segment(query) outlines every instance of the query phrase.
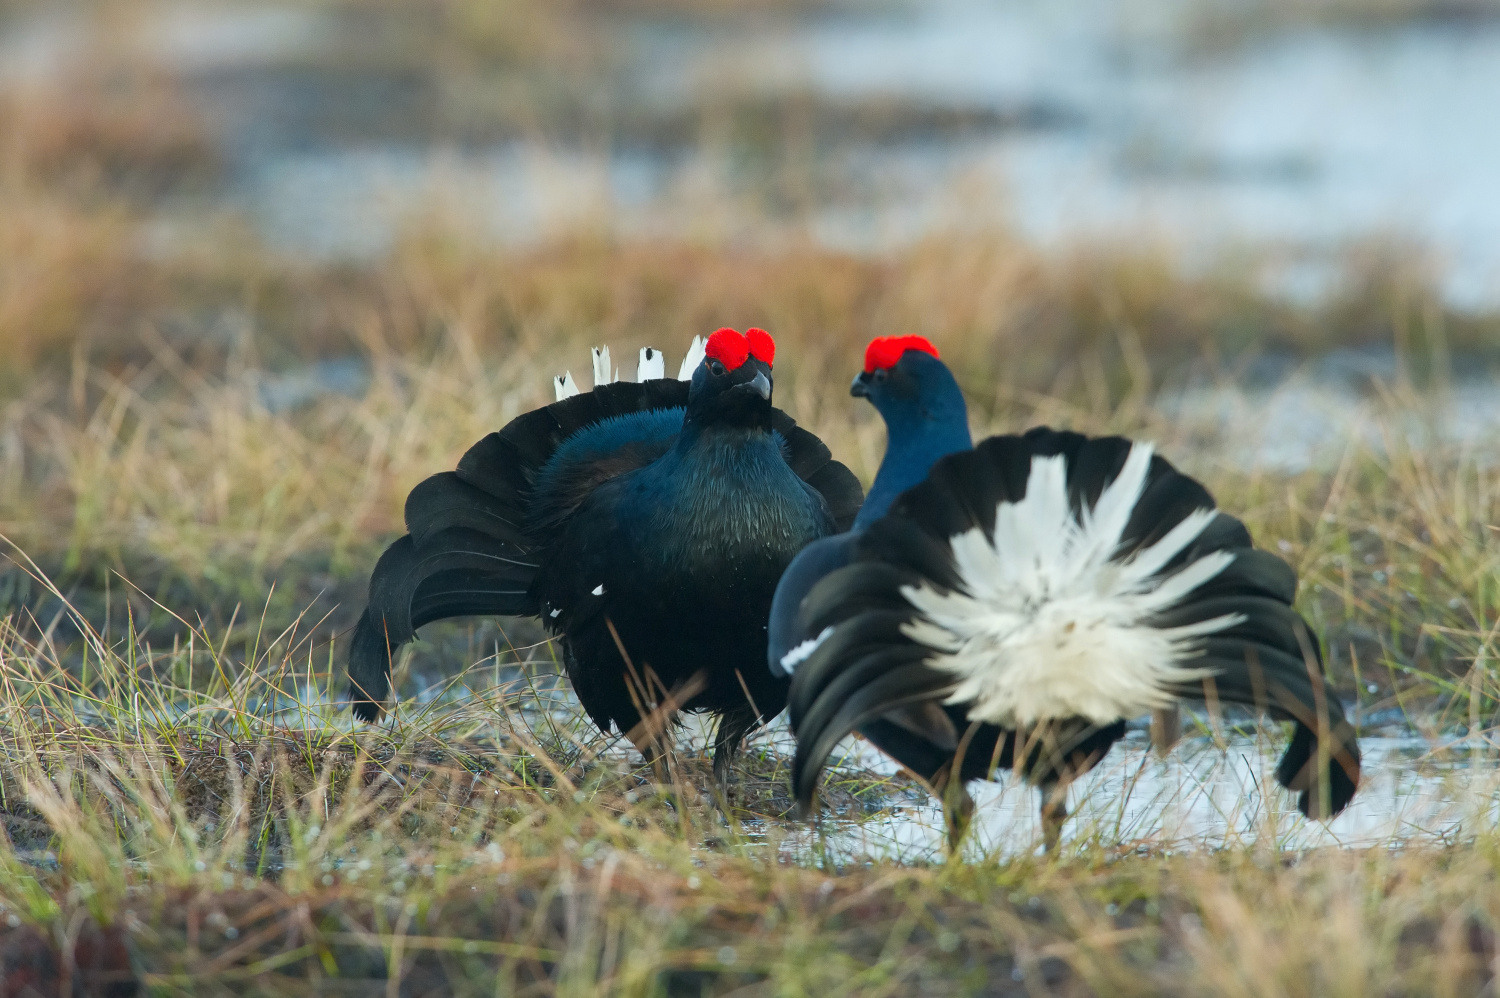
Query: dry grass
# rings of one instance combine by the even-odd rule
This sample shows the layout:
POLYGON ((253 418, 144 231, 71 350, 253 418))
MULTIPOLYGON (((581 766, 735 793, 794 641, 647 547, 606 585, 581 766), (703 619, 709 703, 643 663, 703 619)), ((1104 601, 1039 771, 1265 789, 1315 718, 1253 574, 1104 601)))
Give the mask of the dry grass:
MULTIPOLYGON (((1496 838, 1486 818, 1462 844, 1287 853, 1270 844, 1171 854, 1086 833, 1058 860, 982 857, 971 863, 864 863, 829 869, 797 825, 785 819, 784 760, 751 753, 728 800, 713 797, 705 758, 684 756, 665 785, 632 768, 571 711, 523 679, 456 703, 408 706, 393 730, 349 732, 325 703, 327 664, 294 635, 269 636, 244 662, 223 656, 205 631, 168 652, 88 633, 92 658, 83 672, 63 670, 50 644, 8 628, 0 636, 5 686, 0 791, 8 840, 0 849, 0 963, 8 988, 30 983, 46 994, 78 981, 86 993, 238 994, 330 993, 604 995, 752 994, 1469 995, 1489 987, 1496 955, 1496 838)), ((835 783, 861 792, 832 801, 843 813, 880 810, 889 781, 847 771, 835 783)))
MULTIPOLYGON (((784 334, 781 398, 868 478, 880 453, 879 426, 840 390, 864 332, 847 319, 821 341, 807 315, 838 316, 858 295, 865 264, 845 263, 844 281, 764 265, 777 281, 742 283, 747 269, 695 249, 674 258, 701 291, 662 278, 661 299, 626 296, 657 251, 586 247, 532 259, 508 280, 509 330, 496 329, 480 276, 428 247, 388 266, 408 276, 369 315, 366 390, 268 409, 253 337, 231 347, 216 371, 149 337, 116 371, 86 364, 10 408, 3 530, 60 567, 76 613, 42 580, 11 571, 12 618, 0 638, 0 788, 10 846, 0 848, 0 902, 16 920, 0 948, 7 974, 85 980, 100 990, 113 972, 165 993, 507 992, 529 994, 1476 994, 1489 985, 1494 957, 1496 832, 1486 803, 1454 844, 1284 853, 1274 835, 1212 853, 1086 830, 1059 862, 1005 853, 964 865, 888 859, 836 867, 786 812, 785 758, 773 744, 752 753, 731 800, 715 803, 702 759, 689 754, 662 787, 592 731, 547 679, 556 669, 547 646, 506 646, 525 631, 450 628, 398 675, 408 696, 436 682, 437 699, 410 698, 393 729, 354 731, 337 707, 342 629, 380 544, 397 531, 404 491, 513 414, 544 400, 551 370, 597 338, 628 349, 646 314, 711 326, 728 300, 784 334), (454 301, 425 322, 412 302, 454 301), (109 573, 113 567, 146 586, 164 607, 109 573)), ((1384 444, 1351 439, 1343 462, 1294 475, 1242 464, 1234 456, 1235 429, 1165 411, 1143 369, 1093 360, 1055 394, 1011 382, 975 408, 980 429, 1008 429, 1040 421, 1151 436, 1301 570, 1304 606, 1328 641, 1336 682, 1367 711, 1402 705, 1437 735, 1468 729, 1484 746, 1499 692, 1492 670, 1500 512, 1488 454, 1408 437, 1404 423, 1434 402, 1397 383, 1380 407, 1384 444)), ((908 788, 853 770, 835 779, 841 812, 879 818, 908 788)), ((977 381, 998 341, 943 340, 977 381)), ((883 301, 933 302, 915 277, 883 301)))

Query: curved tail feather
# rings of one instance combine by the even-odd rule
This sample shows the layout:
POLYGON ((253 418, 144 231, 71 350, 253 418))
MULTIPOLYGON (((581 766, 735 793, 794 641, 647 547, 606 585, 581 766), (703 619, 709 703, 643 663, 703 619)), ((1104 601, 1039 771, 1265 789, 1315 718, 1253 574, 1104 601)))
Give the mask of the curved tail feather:
MULTIPOLYGON (((416 629, 435 620, 472 615, 525 615, 537 612, 529 590, 536 564, 520 556, 515 545, 466 527, 451 527, 428 533, 420 544, 411 534, 398 540, 383 554, 371 576, 369 602, 355 629, 349 657, 350 695, 356 715, 367 721, 378 720, 389 693, 389 674, 395 651, 414 638, 416 629)), ((473 509, 460 509, 451 518, 461 520, 474 518, 473 509)))
MULTIPOLYGON (((1293 607, 1296 575, 1283 560, 1253 548, 1243 523, 1214 509, 1210 493, 1144 446, 1121 438, 1089 438, 1042 428, 1021 436, 997 437, 937 462, 926 481, 905 493, 861 536, 848 564, 825 575, 802 599, 795 633, 821 636, 793 662, 789 708, 798 746, 793 773, 799 800, 808 804, 829 751, 850 731, 863 730, 913 770, 929 769, 944 749, 901 720, 900 713, 925 700, 941 704, 957 720, 1022 740, 1021 748, 987 735, 996 752, 1019 751, 1037 731, 1061 732, 1047 752, 1071 758, 1101 753, 1123 733, 1123 720, 1181 699, 1249 705, 1296 726, 1276 773, 1308 816, 1329 817, 1348 805, 1359 782, 1359 749, 1353 728, 1325 681, 1317 644, 1293 607)), ((1046 782, 1057 767, 1028 749, 1027 778, 1046 782)))
POLYGON ((1274 720, 1294 722, 1293 736, 1276 769, 1277 782, 1298 794, 1298 808, 1307 817, 1326 818, 1336 815, 1350 803, 1359 785, 1361 758, 1355 730, 1344 714, 1342 704, 1327 686, 1315 646, 1289 653, 1263 643, 1227 639, 1207 641, 1202 661, 1214 669, 1214 675, 1178 691, 1181 696, 1195 700, 1236 704, 1263 711, 1274 720))

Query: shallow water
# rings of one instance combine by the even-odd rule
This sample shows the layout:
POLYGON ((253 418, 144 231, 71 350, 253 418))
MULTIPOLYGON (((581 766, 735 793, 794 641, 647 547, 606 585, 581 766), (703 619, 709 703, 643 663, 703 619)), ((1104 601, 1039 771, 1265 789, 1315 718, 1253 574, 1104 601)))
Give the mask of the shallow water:
MULTIPOLYGON (((1295 797, 1275 784, 1273 773, 1281 743, 1278 737, 1228 733, 1221 747, 1208 737, 1186 738, 1163 760, 1156 757, 1143 730, 1133 730, 1101 764, 1070 789, 1064 849, 1089 842, 1111 850, 1219 848, 1267 841, 1281 849, 1296 850, 1321 846, 1366 847, 1460 840, 1500 821, 1500 774, 1496 773, 1494 745, 1478 745, 1473 756, 1456 754, 1452 746, 1437 753, 1429 742, 1408 730, 1362 736, 1363 779, 1352 805, 1327 824, 1306 820, 1295 809, 1295 797)), ((855 821, 824 819, 816 830, 794 834, 782 847, 793 854, 816 851, 839 863, 873 860, 936 861, 944 856, 944 826, 940 806, 923 794, 906 803, 896 803, 879 816, 855 821)), ((970 857, 1005 858, 1039 851, 1038 793, 1007 774, 999 782, 970 784, 977 808, 965 850, 970 857)), ((878 772, 895 772, 893 765, 863 743, 849 743, 850 761, 878 772)))
MULTIPOLYGON (((1256 468, 1285 474, 1335 466, 1348 452, 1384 454, 1397 447, 1416 451, 1461 450, 1486 468, 1494 462, 1493 440, 1500 439, 1500 388, 1489 378, 1472 378, 1393 404, 1354 380, 1307 369, 1269 384, 1198 384, 1167 391, 1156 400, 1160 411, 1181 431, 1194 433, 1222 462, 1242 469, 1256 468)), ((1382 384, 1388 384, 1379 373, 1370 375, 1382 384)))
POLYGON ((1073 125, 1028 132, 954 149, 941 169, 955 177, 967 171, 989 178, 1010 195, 1011 217, 1022 231, 1047 242, 1092 235, 1168 237, 1192 260, 1244 242, 1292 249, 1282 279, 1291 291, 1314 278, 1319 253, 1359 237, 1388 234, 1414 240, 1435 250, 1446 266, 1448 292, 1457 302, 1494 302, 1500 267, 1500 193, 1494 164, 1500 161, 1500 32, 1489 27, 1416 25, 1377 33, 1297 32, 1219 51, 1189 53, 1159 25, 1191 5, 1078 1, 1056 4, 945 0, 907 18, 812 26, 782 47, 782 62, 802 66, 815 85, 836 94, 893 93, 943 101, 1055 107, 1073 125))
MULTIPOLYGON (((1271 30, 1237 43, 1206 41, 1196 29, 1210 0, 930 0, 921 4, 849 3, 794 20, 735 21, 731 27, 678 19, 636 19, 614 34, 618 64, 612 85, 632 114, 595 140, 585 135, 456 143, 433 134, 407 79, 396 71, 306 72, 335 41, 336 26, 315 8, 163 6, 141 24, 136 43, 148 56, 186 76, 223 146, 230 181, 206 206, 199 200, 165 210, 159 238, 191 239, 193 214, 207 207, 241 211, 275 247, 322 257, 364 256, 382 251, 403 227, 440 203, 501 242, 528 243, 584 228, 676 236, 796 234, 865 252, 951 229, 1010 229, 1045 245, 1100 238, 1164 242, 1190 267, 1212 268, 1249 247, 1271 255, 1263 279, 1290 297, 1316 297, 1338 282, 1348 246, 1376 238, 1429 254, 1454 305, 1500 304, 1500 24, 1406 23, 1375 30, 1271 30), (746 190, 768 182, 741 153, 705 145, 697 128, 666 127, 726 99, 811 99, 835 114, 882 100, 907 109, 914 126, 883 135, 857 125, 814 137, 803 206, 781 218, 746 190), (975 123, 945 132, 934 115, 968 113, 975 123)), ((73 21, 57 14, 22 24, 0 42, 0 86, 36 78, 67 61, 73 21)))
MULTIPOLYGON (((1286 742, 1279 725, 1228 724, 1189 709, 1183 713, 1185 737, 1162 759, 1151 748, 1144 722, 1136 722, 1103 761, 1069 789, 1064 848, 1180 850, 1240 847, 1259 842, 1290 851, 1326 846, 1361 848, 1458 841, 1500 824, 1500 744, 1489 731, 1473 735, 1390 709, 1371 714, 1363 705, 1345 705, 1361 729, 1362 779, 1351 806, 1328 823, 1309 821, 1297 812, 1295 795, 1276 784, 1273 771, 1286 742)), ((844 864, 877 861, 934 862, 946 855, 942 807, 916 783, 899 776, 901 768, 865 741, 851 736, 835 747, 823 780, 835 779, 863 802, 861 813, 825 811, 816 823, 751 819, 742 826, 749 839, 790 858, 844 864)), ((633 769, 641 760, 622 737, 601 744, 562 677, 506 667, 478 674, 501 685, 435 682, 398 708, 408 720, 420 713, 470 707, 458 729, 475 733, 488 729, 515 752, 539 737, 633 769), (504 732, 519 724, 529 733, 515 743, 504 732), (505 708, 487 721, 502 699, 505 708)), ((968 786, 977 806, 964 852, 971 858, 1003 859, 1040 851, 1039 793, 1007 772, 968 786)), ((150 716, 147 721, 191 720, 202 724, 256 715, 268 729, 327 733, 367 730, 349 712, 331 706, 326 689, 291 683, 273 697, 250 695, 236 711, 180 703, 173 718, 150 716)), ((750 738, 746 752, 769 754, 788 765, 796 747, 784 715, 750 738)), ((712 743, 712 726, 702 715, 686 715, 677 731, 678 751, 696 758, 712 743)), ((746 770, 764 774, 769 764, 763 759, 746 770)), ((79 717, 90 716, 91 706, 79 704, 79 717)))
MULTIPOLYGON (((798 224, 825 244, 863 251, 887 248, 945 229, 1007 228, 1049 246, 1094 239, 1159 241, 1176 249, 1186 265, 1207 268, 1248 247, 1275 253, 1266 280, 1292 297, 1317 297, 1337 275, 1336 261, 1363 239, 1396 240, 1432 256, 1453 304, 1475 307, 1500 303, 1500 187, 1493 164, 1500 161, 1500 31, 1413 27, 1372 37, 1305 33, 1207 57, 1175 56, 1159 38, 1133 38, 1097 3, 1054 5, 948 0, 900 14, 851 15, 736 37, 645 28, 635 35, 633 65, 644 92, 667 108, 727 79, 752 92, 812 93, 834 103, 893 98, 931 109, 982 109, 1025 124, 953 137, 887 142, 851 140, 825 153, 826 192, 798 224)), ((734 198, 736 165, 690 149, 619 150, 603 155, 525 142, 468 153, 412 147, 272 155, 250 168, 240 194, 264 232, 279 244, 326 253, 376 248, 400 217, 400 207, 442 188, 446 197, 479 207, 497 239, 522 243, 607 216, 621 229, 687 233, 703 223, 704 203, 734 198), (334 176, 340 193, 324 196, 334 176)))

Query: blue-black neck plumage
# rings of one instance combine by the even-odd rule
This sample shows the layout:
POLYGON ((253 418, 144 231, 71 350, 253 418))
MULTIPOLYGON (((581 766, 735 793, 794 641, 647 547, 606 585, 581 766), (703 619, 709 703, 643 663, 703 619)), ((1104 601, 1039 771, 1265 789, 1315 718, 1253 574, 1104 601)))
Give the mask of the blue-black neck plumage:
POLYGON ((925 480, 933 464, 944 455, 972 449, 966 406, 960 388, 947 367, 935 357, 916 351, 907 351, 897 364, 878 377, 863 373, 855 382, 854 394, 869 398, 886 422, 888 439, 885 457, 853 527, 858 531, 883 516, 899 494, 925 480))
POLYGON ((782 438, 772 430, 769 367, 752 358, 738 369, 716 376, 706 363, 696 373, 680 434, 674 448, 635 477, 635 501, 654 505, 648 517, 661 529, 652 555, 668 562, 699 559, 718 564, 729 551, 739 558, 785 564, 805 543, 834 529, 824 501, 787 465, 782 438), (674 498, 670 506, 659 501, 670 490, 674 498))

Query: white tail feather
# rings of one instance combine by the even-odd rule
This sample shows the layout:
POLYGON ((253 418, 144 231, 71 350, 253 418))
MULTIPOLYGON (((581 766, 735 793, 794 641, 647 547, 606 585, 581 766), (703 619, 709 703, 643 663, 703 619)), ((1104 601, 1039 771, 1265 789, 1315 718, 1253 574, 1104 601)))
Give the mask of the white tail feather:
POLYGON ((825 628, 814 638, 805 640, 794 647, 781 658, 779 663, 784 675, 791 675, 798 665, 812 656, 821 645, 825 641, 834 633, 834 628, 830 626, 825 628))
MULTIPOLYGON (((666 378, 666 371, 664 353, 652 347, 644 347, 640 349, 636 382, 666 378)), ((620 380, 619 370, 611 365, 609 347, 593 347, 591 351, 594 388, 620 380)), ((691 380, 693 373, 704 358, 706 342, 703 338, 694 336, 678 375, 678 380, 691 380)), ((580 392, 569 371, 554 378, 554 387, 558 401, 580 392)))
POLYGON ((644 382, 648 380, 662 379, 666 377, 664 356, 660 351, 648 346, 640 349, 636 382, 644 382))
POLYGON ((701 336, 695 336, 682 363, 677 376, 677 380, 690 381, 697 368, 702 362, 706 354, 706 342, 701 336))
POLYGON ((960 680, 947 703, 971 703, 969 719, 1009 726, 1030 725, 1049 718, 1082 717, 1101 723, 1138 715, 1171 702, 1167 685, 1201 678, 1206 672, 1179 664, 1197 654, 1196 639, 1238 624, 1245 618, 1235 613, 1176 629, 1151 626, 1148 619, 1176 605, 1231 564, 1233 554, 1219 550, 1160 576, 1163 566, 1192 543, 1216 516, 1211 508, 1194 512, 1152 545, 1115 561, 1125 527, 1145 485, 1153 453, 1148 445, 1134 445, 1122 469, 1093 506, 1075 520, 1068 499, 1064 457, 1033 457, 1025 498, 1016 503, 999 503, 992 537, 977 527, 950 538, 955 567, 966 591, 942 592, 926 584, 903 587, 903 595, 923 615, 905 627, 908 637, 935 650, 928 663, 960 680))
POLYGON ((611 375, 611 369, 609 347, 592 347, 593 374, 594 388, 610 383, 617 379, 611 375))

